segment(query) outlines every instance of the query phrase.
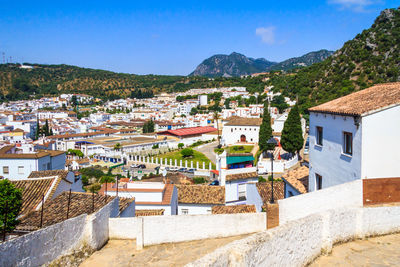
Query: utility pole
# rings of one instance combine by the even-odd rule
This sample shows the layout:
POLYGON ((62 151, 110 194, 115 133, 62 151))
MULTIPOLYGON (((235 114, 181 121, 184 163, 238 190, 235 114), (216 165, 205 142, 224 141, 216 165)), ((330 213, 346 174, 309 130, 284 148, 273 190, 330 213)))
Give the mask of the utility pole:
POLYGON ((44 205, 44 200, 45 196, 43 193, 42 199, 41 214, 40 224, 40 228, 42 228, 43 223, 43 219, 44 205))
POLYGON ((71 198, 71 188, 69 191, 68 201, 67 212, 67 220, 69 217, 70 204, 71 198))

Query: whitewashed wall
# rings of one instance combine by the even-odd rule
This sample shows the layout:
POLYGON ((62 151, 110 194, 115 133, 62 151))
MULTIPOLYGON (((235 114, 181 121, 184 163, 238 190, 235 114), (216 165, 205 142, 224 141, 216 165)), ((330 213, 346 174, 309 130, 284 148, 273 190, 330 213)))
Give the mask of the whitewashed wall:
POLYGON ((137 219, 137 248, 149 245, 204 239, 224 237, 258 232, 266 229, 266 213, 249 213, 247 214, 229 214, 207 215, 168 216, 155 216, 141 217, 137 219), (162 229, 162 231, 156 231, 153 229, 162 229))
POLYGON ((137 235, 137 217, 133 217, 129 218, 110 218, 109 221, 109 238, 112 239, 136 239, 137 235))
POLYGON ((364 125, 362 123, 357 129, 353 117, 349 116, 344 116, 324 114, 312 112, 310 114, 310 128, 309 133, 310 141, 309 154, 310 162, 309 185, 309 191, 316 191, 316 174, 322 175, 322 188, 324 188, 352 181, 361 178, 361 147, 362 133, 364 125), (352 156, 345 155, 342 148, 344 131, 349 132, 353 134, 353 152, 352 156), (316 126, 323 127, 323 146, 316 145, 316 126))
POLYGON ((360 207, 363 205, 362 186, 362 180, 357 180, 343 184, 304 194, 299 195, 284 199, 278 200, 279 206, 279 219, 281 225, 289 221, 296 220, 310 215, 316 213, 332 209, 347 207, 360 207))
POLYGON ((118 201, 115 199, 97 212, 89 216, 85 214, 67 220, 33 232, 0 244, 0 266, 39 266, 49 263, 59 257, 65 255, 69 254, 75 249, 79 249, 83 244, 88 245, 93 249, 99 249, 107 242, 109 234, 108 221, 109 217, 115 212, 115 208, 118 208, 118 201))
POLYGON ((84 234, 86 215, 79 216, 22 236, 18 238, 0 244, 0 266, 38 266, 47 263, 64 254, 70 251, 81 243, 84 234))
POLYGON ((398 106, 366 116, 362 118, 362 155, 361 178, 381 178, 400 177, 400 169, 399 164, 400 160, 400 156, 398 152, 400 149, 400 143, 399 139, 400 133, 400 106, 398 106))
POLYGON ((198 260, 187 265, 188 267, 201 266, 304 266, 311 262, 324 251, 327 252, 331 251, 333 244, 357 238, 374 235, 394 233, 400 231, 400 206, 360 208, 349 209, 345 208, 327 211, 312 215, 286 224, 267 231, 255 234, 243 239, 235 241, 208 254, 198 260))

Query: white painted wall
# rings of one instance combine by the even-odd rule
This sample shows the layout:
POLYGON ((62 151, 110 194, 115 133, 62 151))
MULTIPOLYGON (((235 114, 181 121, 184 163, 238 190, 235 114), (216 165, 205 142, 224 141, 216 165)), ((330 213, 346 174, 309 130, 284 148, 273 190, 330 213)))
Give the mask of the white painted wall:
POLYGON ((222 131, 222 138, 221 142, 225 145, 231 145, 240 142, 240 137, 242 134, 246 136, 246 142, 253 143, 258 143, 259 133, 259 126, 228 126, 224 125, 222 131))
POLYGON ((84 244, 94 249, 99 249, 107 242, 109 235, 108 219, 116 210, 118 213, 118 200, 114 199, 96 213, 89 215, 84 214, 33 232, 0 244, 0 266, 39 266, 50 263, 58 257, 72 253, 73 250, 80 249, 84 244))
POLYGON ((112 239, 136 239, 137 235, 137 217, 133 217, 129 218, 110 218, 109 221, 109 238, 112 239))
POLYGON ((343 184, 304 194, 299 195, 284 199, 278 200, 279 208, 279 218, 280 224, 284 224, 290 221, 296 220, 310 215, 332 209, 336 209, 346 207, 360 207, 363 205, 362 180, 357 180, 343 184))
POLYGON ((212 206, 215 206, 212 204, 192 204, 178 203, 178 215, 183 215, 182 209, 187 210, 188 210, 188 214, 186 215, 192 215, 211 214, 212 212, 212 206))
POLYGON ((240 240, 235 241, 217 249, 213 252, 185 266, 189 267, 206 266, 305 266, 316 258, 323 251, 330 252, 332 248, 333 244, 350 240, 354 238, 360 238, 373 235, 394 233, 400 231, 400 206, 393 206, 389 207, 359 208, 349 209, 343 208, 327 211, 309 216, 286 224, 267 231, 260 232, 240 240))
POLYGON ((157 244, 188 241, 211 238, 215 238, 231 236, 252 233, 261 231, 266 228, 266 213, 248 213, 246 214, 229 214, 207 215, 170 216, 155 216, 141 217, 137 222, 143 225, 138 225, 137 240, 137 247, 157 244), (161 231, 154 231, 154 229, 164 229, 161 231))
POLYGON ((325 114, 310 112, 310 128, 309 132, 310 142, 309 154, 310 160, 309 187, 309 191, 316 190, 315 178, 317 173, 322 176, 322 188, 341 184, 361 178, 361 142, 363 125, 361 123, 358 129, 355 125, 353 117, 349 116, 344 116, 325 114), (349 156, 342 153, 343 133, 344 131, 353 133, 353 155, 349 156), (316 129, 317 125, 323 127, 323 146, 316 145, 316 129))
POLYGON ((396 106, 367 116, 362 117, 362 153, 361 176, 363 178, 381 178, 400 177, 400 156, 398 152, 400 149, 400 106, 396 106))

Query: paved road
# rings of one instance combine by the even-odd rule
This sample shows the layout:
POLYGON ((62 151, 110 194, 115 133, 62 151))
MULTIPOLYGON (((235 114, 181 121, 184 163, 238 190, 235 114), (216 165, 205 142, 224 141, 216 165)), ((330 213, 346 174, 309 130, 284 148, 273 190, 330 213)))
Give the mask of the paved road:
POLYGON ((100 250, 96 252, 83 262, 80 266, 83 267, 92 267, 133 266, 144 266, 148 267, 153 266, 182 266, 195 260, 235 240, 240 239, 245 237, 245 234, 241 236, 237 236, 224 238, 202 240, 178 243, 157 245, 146 247, 142 250, 136 250, 135 240, 109 240, 107 244, 100 250))
POLYGON ((368 238, 364 240, 359 240, 339 245, 334 247, 331 254, 317 258, 310 266, 316 267, 317 266, 384 266, 400 266, 400 234, 393 234, 395 235, 390 235, 372 238, 368 238))
POLYGON ((195 150, 202 153, 208 158, 212 161, 211 162, 215 164, 216 162, 216 154, 214 153, 214 149, 218 146, 218 142, 216 141, 214 142, 213 142, 199 146, 194 148, 195 150))

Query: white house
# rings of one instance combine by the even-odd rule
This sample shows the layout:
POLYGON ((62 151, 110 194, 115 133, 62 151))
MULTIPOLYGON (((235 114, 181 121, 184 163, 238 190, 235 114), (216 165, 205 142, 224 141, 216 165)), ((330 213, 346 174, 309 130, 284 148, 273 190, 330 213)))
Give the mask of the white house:
POLYGON ((127 198, 135 198, 135 210, 164 210, 164 215, 178 215, 178 195, 177 188, 172 184, 166 184, 158 182, 120 182, 117 188, 117 184, 106 183, 102 185, 102 189, 98 193, 113 196, 117 196, 127 198))
POLYGON ((43 150, 38 152, 30 153, 20 153, 20 151, 13 146, 4 146, 0 151, 0 176, 12 180, 24 179, 28 177, 30 173, 34 171, 57 170, 63 170, 65 167, 66 159, 66 155, 64 151, 43 150))
POLYGON ((225 205, 225 187, 221 186, 197 185, 175 185, 178 189, 178 215, 189 215, 208 214, 212 214, 212 207, 219 205, 225 205))
POLYGON ((331 186, 344 183, 358 179, 379 178, 400 177, 400 157, 398 153, 400 149, 400 82, 377 85, 334 100, 309 109, 310 113, 310 159, 309 192, 331 186))
POLYGON ((251 118, 231 117, 228 122, 223 125, 222 134, 222 138, 221 143, 226 146, 232 145, 238 143, 258 143, 259 133, 260 126, 262 122, 262 118, 251 118))
POLYGON ((227 154, 225 150, 221 155, 217 155, 216 165, 219 176, 218 177, 219 185, 224 186, 225 188, 225 201, 226 205, 252 204, 256 205, 257 211, 261 211, 262 204, 260 196, 256 187, 258 180, 257 168, 253 166, 254 159, 253 155, 249 153, 241 154, 227 154))

